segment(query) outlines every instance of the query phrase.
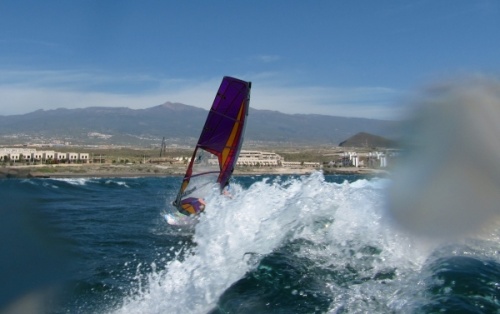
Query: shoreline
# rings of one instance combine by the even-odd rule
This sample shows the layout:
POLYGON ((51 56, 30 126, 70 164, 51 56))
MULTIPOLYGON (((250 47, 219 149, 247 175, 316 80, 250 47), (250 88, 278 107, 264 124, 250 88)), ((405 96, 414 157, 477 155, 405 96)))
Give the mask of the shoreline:
MULTIPOLYGON (((181 176, 185 174, 186 169, 186 165, 153 165, 149 164, 131 165, 91 164, 66 164, 62 165, 32 165, 8 166, 0 167, 0 179, 17 178, 87 178, 94 177, 101 178, 124 177, 151 177, 174 176, 181 176)), ((306 175, 320 170, 305 167, 295 168, 276 167, 244 168, 239 167, 234 170, 234 176, 255 175, 306 175)), ((323 170, 323 174, 328 175, 387 175, 390 173, 385 170, 366 168, 345 167, 323 170)))

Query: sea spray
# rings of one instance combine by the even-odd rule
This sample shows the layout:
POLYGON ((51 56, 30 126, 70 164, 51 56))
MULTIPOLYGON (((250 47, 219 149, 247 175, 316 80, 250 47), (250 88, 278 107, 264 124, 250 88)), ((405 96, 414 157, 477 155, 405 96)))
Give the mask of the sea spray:
POLYGON ((187 251, 182 260, 177 259, 168 264, 167 269, 154 278, 160 280, 159 284, 151 283, 147 294, 143 294, 139 299, 127 300, 120 312, 160 312, 164 311, 194 313, 206 312, 215 305, 220 294, 235 281, 243 276, 251 266, 246 262, 245 255, 249 252, 265 255, 272 251, 281 241, 296 220, 294 211, 286 211, 288 202, 295 194, 300 192, 300 181, 294 181, 288 188, 284 188, 277 182, 270 183, 267 179, 254 184, 246 191, 239 191, 230 198, 222 197, 208 197, 208 210, 202 216, 195 230, 194 239, 196 246, 187 251), (284 218, 286 222, 278 222, 279 217, 284 218))
MULTIPOLYGON (((168 263, 165 268, 147 276, 147 288, 143 288, 133 296, 125 299, 118 313, 203 313, 226 306, 220 303, 239 281, 259 271, 264 259, 290 247, 294 243, 300 243, 297 249, 288 252, 292 257, 310 261, 310 267, 305 274, 321 274, 315 292, 296 289, 295 293, 303 299, 321 297, 329 302, 322 304, 323 309, 333 311, 340 309, 351 311, 376 309, 380 311, 408 308, 411 299, 401 300, 402 296, 412 297, 423 288, 419 286, 411 286, 410 275, 420 268, 424 256, 407 236, 392 229, 390 224, 384 220, 383 193, 387 182, 381 179, 363 180, 352 183, 327 183, 321 172, 297 178, 276 179, 263 178, 244 189, 241 185, 234 185, 232 198, 219 195, 211 195, 207 198, 208 206, 194 230, 193 239, 194 245, 183 248, 183 253, 168 263), (360 302, 364 303, 364 307, 359 307, 360 302)), ((283 286, 276 293, 287 291, 293 295, 293 291, 283 286)), ((268 301, 269 308, 274 305, 268 301)))

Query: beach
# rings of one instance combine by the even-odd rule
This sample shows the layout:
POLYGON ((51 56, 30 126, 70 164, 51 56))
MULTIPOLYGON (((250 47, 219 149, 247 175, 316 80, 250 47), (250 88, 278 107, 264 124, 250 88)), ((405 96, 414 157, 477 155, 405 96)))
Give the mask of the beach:
MULTIPOLYGON (((64 178, 87 177, 136 177, 159 176, 169 176, 184 175, 186 169, 186 165, 169 164, 168 165, 158 164, 59 164, 57 165, 30 165, 6 166, 0 167, 0 179, 5 178, 64 178)), ((237 167, 234 172, 234 175, 262 175, 266 174, 279 175, 303 175, 318 171, 318 169, 307 167, 237 167)), ((331 174, 386 174, 388 172, 376 169, 356 167, 344 167, 340 168, 329 169, 324 173, 331 174)))

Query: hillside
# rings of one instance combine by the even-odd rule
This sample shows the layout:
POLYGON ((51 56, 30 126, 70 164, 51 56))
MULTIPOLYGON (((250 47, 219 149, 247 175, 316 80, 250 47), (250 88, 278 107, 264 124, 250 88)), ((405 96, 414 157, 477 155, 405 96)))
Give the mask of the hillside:
MULTIPOLYGON (((207 115, 207 110, 178 103, 167 103, 145 109, 133 109, 122 107, 93 107, 74 109, 39 110, 23 115, 0 116, 0 144, 15 140, 29 142, 52 141, 56 139, 62 141, 69 141, 75 144, 103 144, 126 145, 159 145, 164 136, 169 143, 192 144, 198 138, 207 115)), ((280 112, 250 108, 245 138, 245 143, 254 142, 266 144, 329 145, 336 145, 341 141, 359 132, 366 132, 394 139, 400 136, 401 122, 358 118, 348 118, 322 115, 304 114, 285 114, 280 112)))
POLYGON ((397 147, 397 141, 387 139, 383 137, 371 134, 364 132, 360 132, 340 143, 339 146, 344 147, 355 147, 362 148, 360 147, 372 148, 376 147, 383 148, 392 148, 397 147))

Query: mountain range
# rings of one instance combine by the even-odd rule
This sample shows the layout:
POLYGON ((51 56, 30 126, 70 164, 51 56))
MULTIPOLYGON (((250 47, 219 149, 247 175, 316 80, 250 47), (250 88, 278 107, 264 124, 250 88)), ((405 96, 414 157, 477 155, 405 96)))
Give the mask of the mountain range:
MULTIPOLYGON (((167 102, 163 104, 145 109, 133 109, 122 107, 91 107, 76 109, 67 109, 39 110, 26 114, 18 115, 0 116, 0 138, 23 138, 28 141, 57 139, 79 144, 149 145, 158 143, 164 138, 171 143, 191 144, 196 142, 208 113, 207 110, 179 103, 167 102)), ((326 145, 337 146, 340 142, 360 132, 365 132, 397 141, 401 134, 402 122, 360 118, 351 118, 312 114, 287 114, 275 111, 250 108, 245 136, 245 143, 250 142, 267 144, 326 145)))

